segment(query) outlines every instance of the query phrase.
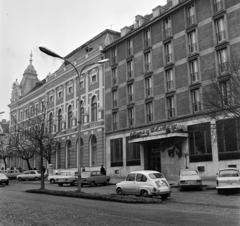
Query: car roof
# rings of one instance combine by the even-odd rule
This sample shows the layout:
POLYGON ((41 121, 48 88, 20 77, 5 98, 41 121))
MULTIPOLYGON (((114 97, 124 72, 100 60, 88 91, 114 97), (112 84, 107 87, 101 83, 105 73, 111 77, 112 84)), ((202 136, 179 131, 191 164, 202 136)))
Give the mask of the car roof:
POLYGON ((137 173, 141 174, 145 174, 156 173, 161 173, 159 171, 149 170, 142 170, 138 171, 133 171, 128 174, 133 173, 137 174, 137 173))
POLYGON ((194 169, 184 169, 180 170, 181 172, 184 171, 194 171, 198 172, 198 170, 194 169))
POLYGON ((231 167, 233 168, 229 167, 227 168, 223 168, 218 170, 220 171, 227 170, 235 170, 239 171, 239 169, 237 168, 231 167))

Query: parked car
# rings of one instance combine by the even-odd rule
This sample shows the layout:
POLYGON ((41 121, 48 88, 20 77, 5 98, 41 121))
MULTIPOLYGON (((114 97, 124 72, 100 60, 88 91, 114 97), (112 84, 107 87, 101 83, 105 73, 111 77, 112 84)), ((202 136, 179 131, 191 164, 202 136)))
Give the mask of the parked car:
POLYGON ((4 184, 8 185, 9 183, 9 179, 5 174, 1 173, 0 174, 0 184, 6 183, 4 184))
POLYGON ((17 175, 17 179, 18 181, 29 180, 40 180, 41 178, 41 174, 39 170, 27 170, 25 171, 21 174, 17 175))
POLYGON ((20 174, 22 174, 17 170, 0 170, 0 173, 2 173, 6 175, 9 179, 16 179, 16 176, 20 174))
POLYGON ((180 191, 187 188, 197 188, 201 190, 202 188, 202 181, 201 176, 200 176, 198 171, 193 169, 184 169, 180 171, 179 179, 178 183, 180 190, 180 191))
POLYGON ((103 175, 101 172, 102 171, 85 171, 81 173, 81 185, 90 185, 92 187, 96 186, 98 184, 103 184, 108 185, 110 180, 110 176, 103 175))
POLYGON ((55 181, 59 186, 63 186, 63 184, 70 184, 71 186, 76 185, 78 176, 78 171, 74 171, 66 170, 65 171, 61 171, 58 175, 55 175, 55 181))
POLYGON ((164 175, 157 171, 143 170, 141 171, 134 171, 128 174, 125 180, 121 182, 116 184, 116 191, 117 195, 139 195, 144 197, 155 196, 160 196, 164 200, 168 198, 166 197, 169 197, 171 193, 171 188, 168 182, 164 176, 164 175))
POLYGON ((223 190, 236 189, 240 189, 240 173, 239 169, 235 168, 223 168, 225 169, 220 169, 218 173, 217 174, 216 182, 217 186, 216 188, 218 192, 218 194, 221 194, 223 190))
POLYGON ((48 175, 48 181, 52 184, 54 184, 56 181, 56 177, 57 179, 60 173, 59 172, 57 173, 52 175, 48 175))

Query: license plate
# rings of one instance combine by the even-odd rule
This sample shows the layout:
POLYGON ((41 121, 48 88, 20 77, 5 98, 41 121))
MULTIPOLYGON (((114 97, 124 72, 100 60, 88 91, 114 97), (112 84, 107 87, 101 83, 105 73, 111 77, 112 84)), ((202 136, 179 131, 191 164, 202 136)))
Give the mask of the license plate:
POLYGON ((192 181, 190 181, 187 183, 193 185, 195 183, 192 181))

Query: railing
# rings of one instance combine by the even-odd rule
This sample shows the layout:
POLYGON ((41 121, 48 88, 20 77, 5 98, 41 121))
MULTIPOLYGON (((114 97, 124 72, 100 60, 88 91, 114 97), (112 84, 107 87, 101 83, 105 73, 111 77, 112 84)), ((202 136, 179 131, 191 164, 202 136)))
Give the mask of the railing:
POLYGON ((117 78, 115 77, 113 77, 112 80, 113 85, 115 85, 117 82, 117 78))
POLYGON ((128 51, 127 49, 128 56, 131 56, 133 53, 132 48, 128 47, 128 51))
POLYGON ((166 63, 168 63, 172 62, 172 54, 166 54, 166 63))
POLYGON ((191 43, 193 44, 189 44, 189 52, 192 53, 196 52, 197 51, 197 47, 196 43, 191 43))
POLYGON ((225 31, 221 31, 216 33, 218 43, 219 42, 220 42, 226 39, 225 31))
POLYGON ((146 38, 145 41, 145 47, 151 46, 150 45, 150 38, 146 38))
POLYGON ((148 97, 152 95, 152 88, 147 88, 146 91, 147 98, 148 97))
POLYGON ((192 83, 197 82, 195 81, 199 81, 199 73, 198 72, 194 72, 192 73, 191 74, 191 79, 192 83))
POLYGON ((148 62, 146 65, 145 63, 145 68, 146 72, 150 71, 150 64, 148 62))
POLYGON ((133 94, 129 94, 129 102, 131 103, 133 100, 133 94))
POLYGON ((113 100, 113 108, 116 108, 117 106, 117 100, 113 100))
POLYGON ((171 35, 171 27, 167 28, 166 28, 164 32, 165 34, 165 38, 172 36, 171 35))
POLYGON ((168 117, 170 118, 175 117, 175 108, 170 108, 172 109, 168 109, 168 117))
POLYGON ((190 26, 194 24, 195 24, 195 15, 192 15, 187 18, 188 24, 188 26, 190 26))
POLYGON ((228 66, 227 62, 224 62, 219 64, 219 69, 220 73, 224 73, 228 71, 228 66))
POLYGON ((128 77, 129 79, 132 78, 132 71, 129 71, 128 73, 128 77))
POLYGON ((168 91, 173 89, 173 80, 169 81, 167 81, 167 89, 168 91))
POLYGON ((116 63, 116 56, 113 56, 112 59, 112 63, 116 63))
POLYGON ((201 111, 201 102, 197 102, 193 103, 193 111, 196 112, 201 111))
POLYGON ((153 121, 153 115, 151 114, 147 114, 147 121, 148 123, 153 121))

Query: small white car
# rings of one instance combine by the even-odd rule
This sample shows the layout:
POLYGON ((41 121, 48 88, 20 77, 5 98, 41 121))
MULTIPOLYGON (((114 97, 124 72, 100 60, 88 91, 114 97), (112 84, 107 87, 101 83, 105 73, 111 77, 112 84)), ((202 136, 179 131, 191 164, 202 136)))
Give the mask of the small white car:
POLYGON ((2 173, 6 175, 9 179, 16 179, 16 176, 20 174, 22 174, 17 170, 0 170, 0 173, 2 173))
POLYGON ((166 197, 169 197, 171 192, 171 188, 168 182, 164 176, 160 172, 156 171, 147 170, 144 170, 140 171, 134 171, 128 174, 125 180, 121 182, 116 184, 116 191, 117 195, 139 195, 143 197, 160 196, 164 200, 168 198, 166 197))
POLYGON ((1 173, 0 174, 0 184, 4 184, 3 183, 7 185, 9 184, 9 179, 5 174, 1 173))
POLYGON ((59 186, 63 186, 63 184, 71 184, 69 185, 73 186, 77 184, 78 176, 78 171, 71 171, 67 170, 65 171, 61 171, 58 175, 54 175, 57 177, 55 177, 55 181, 59 186))
POLYGON ((39 170, 28 170, 26 171, 25 171, 21 174, 17 175, 17 179, 18 181, 29 180, 40 180, 41 178, 41 174, 39 170))
POLYGON ((52 175, 48 175, 48 177, 47 178, 51 185, 52 184, 56 183, 56 178, 58 178, 58 177, 60 173, 61 172, 58 172, 52 175))
POLYGON ((218 192, 218 194, 221 194, 223 190, 234 189, 240 189, 240 173, 239 169, 235 168, 223 168, 225 169, 220 169, 218 173, 217 174, 216 182, 217 186, 216 188, 218 192))
POLYGON ((81 173, 81 185, 90 185, 92 187, 97 186, 95 185, 101 184, 108 185, 110 180, 110 176, 103 175, 101 172, 102 171, 85 171, 81 173))
POLYGON ((190 188, 199 188, 197 189, 202 190, 202 181, 201 176, 200 176, 198 171, 194 169, 184 169, 180 171, 179 179, 178 184, 181 192, 183 189, 190 188))

